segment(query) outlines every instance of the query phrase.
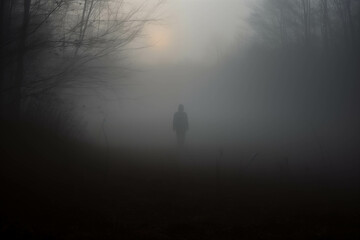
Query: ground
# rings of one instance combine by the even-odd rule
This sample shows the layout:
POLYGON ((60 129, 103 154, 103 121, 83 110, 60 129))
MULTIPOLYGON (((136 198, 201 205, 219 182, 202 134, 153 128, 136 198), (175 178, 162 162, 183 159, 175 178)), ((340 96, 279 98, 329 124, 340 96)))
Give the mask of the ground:
POLYGON ((290 174, 261 176, 248 173, 236 168, 230 169, 215 164, 203 165, 190 163, 198 160, 217 159, 216 153, 187 150, 181 152, 173 150, 159 150, 119 149, 111 153, 82 144, 72 142, 48 133, 41 133, 18 129, 13 131, 8 128, 3 130, 1 145, 1 178, 0 239, 7 239, 172 239, 176 240, 193 239, 360 239, 360 197, 359 188, 328 185, 314 179, 310 181, 299 181, 290 174))

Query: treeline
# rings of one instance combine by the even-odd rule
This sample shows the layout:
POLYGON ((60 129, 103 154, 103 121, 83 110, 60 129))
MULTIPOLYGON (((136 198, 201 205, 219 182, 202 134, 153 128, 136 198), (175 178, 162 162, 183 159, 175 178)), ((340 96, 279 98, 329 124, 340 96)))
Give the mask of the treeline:
POLYGON ((360 0, 266 0, 255 8, 250 21, 260 39, 274 46, 279 46, 286 48, 293 46, 301 46, 306 49, 311 50, 316 50, 312 48, 322 48, 323 51, 330 51, 335 49, 338 51, 351 50, 353 54, 358 54, 360 43, 360 0))
POLYGON ((360 74, 360 0, 265 0, 253 7, 253 12, 248 21, 254 31, 251 46, 241 57, 239 61, 241 65, 241 73, 254 81, 261 81, 261 86, 266 86, 263 94, 264 104, 273 104, 268 106, 275 111, 279 110, 284 116, 294 114, 305 121, 304 116, 308 117, 307 122, 318 121, 324 123, 325 119, 331 121, 337 118, 351 119, 360 118, 359 106, 360 74))
POLYGON ((143 26, 147 20, 147 16, 141 11, 141 7, 131 6, 124 1, 100 0, 0 0, 0 9, 0 112, 1 118, 11 120, 20 119, 27 115, 35 115, 44 118, 57 118, 61 115, 66 118, 66 111, 70 111, 72 106, 59 97, 59 89, 72 89, 80 87, 95 88, 105 81, 94 77, 94 62, 98 62, 111 55, 118 57, 130 42, 138 36, 143 26))
POLYGON ((255 8, 249 21, 255 31, 254 40, 254 46, 269 53, 274 54, 272 62, 279 60, 283 60, 281 63, 289 67, 282 71, 291 73, 290 69, 292 69, 303 78, 314 76, 315 73, 332 73, 317 77, 321 77, 335 76, 344 78, 358 77, 360 54, 360 0, 265 0, 255 8))
POLYGON ((226 63, 226 74, 232 76, 232 89, 233 99, 237 99, 236 105, 244 118, 248 120, 250 125, 256 126, 263 135, 276 135, 281 141, 289 145, 291 141, 305 142, 314 141, 324 144, 334 144, 334 149, 345 145, 349 147, 360 143, 360 130, 358 126, 360 119, 360 2, 356 0, 264 0, 255 2, 247 22, 251 26, 252 34, 249 42, 241 45, 237 53, 232 56, 226 63))

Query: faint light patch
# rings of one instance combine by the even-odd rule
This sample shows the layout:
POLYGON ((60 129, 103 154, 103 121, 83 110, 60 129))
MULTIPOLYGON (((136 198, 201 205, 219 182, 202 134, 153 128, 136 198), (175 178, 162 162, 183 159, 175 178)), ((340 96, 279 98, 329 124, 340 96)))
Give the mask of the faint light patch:
POLYGON ((149 43, 151 47, 157 50, 162 51, 166 51, 170 46, 172 41, 171 40, 171 31, 168 27, 160 25, 150 25, 152 26, 148 26, 146 31, 147 33, 149 43))

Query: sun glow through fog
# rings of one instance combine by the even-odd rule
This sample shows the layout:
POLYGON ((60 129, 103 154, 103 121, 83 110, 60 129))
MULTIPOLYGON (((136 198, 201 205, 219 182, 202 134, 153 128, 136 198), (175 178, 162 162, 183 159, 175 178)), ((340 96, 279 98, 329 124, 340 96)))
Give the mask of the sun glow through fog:
POLYGON ((148 35, 150 46, 158 50, 165 50, 170 46, 171 42, 171 36, 170 31, 168 28, 161 26, 150 26, 148 29, 148 35))

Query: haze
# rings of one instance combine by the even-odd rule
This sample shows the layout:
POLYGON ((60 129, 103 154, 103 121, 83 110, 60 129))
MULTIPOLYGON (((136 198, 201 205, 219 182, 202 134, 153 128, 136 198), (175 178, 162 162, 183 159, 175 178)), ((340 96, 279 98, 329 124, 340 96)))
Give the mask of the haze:
POLYGON ((1 191, 0 218, 0 239, 188 239, 230 240, 247 239, 360 239, 360 67, 360 0, 62 0, 51 1, 35 0, 0 0, 0 187, 1 191))

